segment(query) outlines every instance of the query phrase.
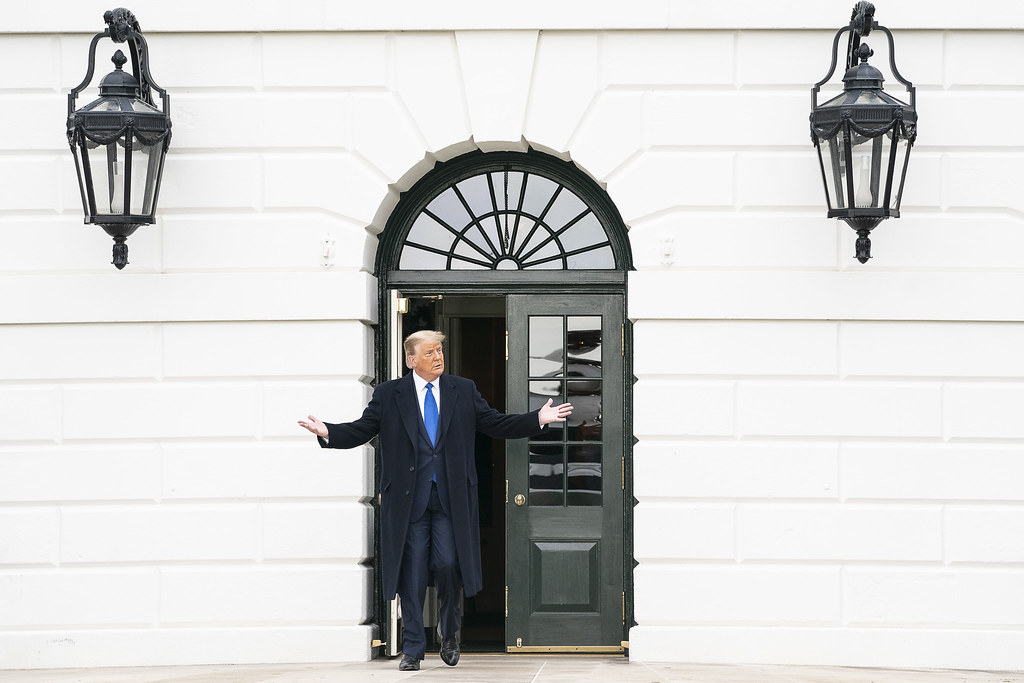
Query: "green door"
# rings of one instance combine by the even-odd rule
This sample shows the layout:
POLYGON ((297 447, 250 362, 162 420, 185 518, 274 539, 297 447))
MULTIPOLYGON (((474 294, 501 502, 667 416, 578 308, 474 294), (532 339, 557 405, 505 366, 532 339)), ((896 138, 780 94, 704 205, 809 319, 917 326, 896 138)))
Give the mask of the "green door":
POLYGON ((516 413, 536 409, 550 398, 557 404, 567 401, 575 406, 569 422, 551 424, 540 437, 507 443, 506 560, 506 648, 508 652, 621 652, 624 638, 623 543, 624 402, 623 349, 623 297, 619 295, 550 295, 532 294, 507 297, 508 360, 508 412, 516 413))

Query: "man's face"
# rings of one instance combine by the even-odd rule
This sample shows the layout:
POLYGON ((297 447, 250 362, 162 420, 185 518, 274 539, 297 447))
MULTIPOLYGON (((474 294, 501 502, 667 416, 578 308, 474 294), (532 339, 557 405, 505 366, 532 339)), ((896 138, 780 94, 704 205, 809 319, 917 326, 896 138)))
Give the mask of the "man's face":
POLYGON ((435 381, 444 371, 444 357, 441 343, 425 341, 417 344, 412 355, 408 356, 408 363, 414 372, 429 382, 435 381))

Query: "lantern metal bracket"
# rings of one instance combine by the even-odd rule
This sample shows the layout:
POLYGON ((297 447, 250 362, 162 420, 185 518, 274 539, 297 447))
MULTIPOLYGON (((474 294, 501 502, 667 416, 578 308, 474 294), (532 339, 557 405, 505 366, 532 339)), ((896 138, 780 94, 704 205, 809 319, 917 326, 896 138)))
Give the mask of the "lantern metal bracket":
POLYGON ((817 107, 817 97, 821 87, 833 77, 838 63, 838 45, 843 33, 850 32, 847 49, 845 67, 847 71, 856 65, 862 37, 867 37, 873 29, 881 31, 886 34, 889 50, 889 63, 893 76, 908 90, 911 108, 916 109, 916 90, 912 83, 903 77, 896 66, 893 35, 888 28, 879 24, 874 18, 875 7, 872 3, 862 0, 854 6, 849 25, 838 30, 834 38, 832 53, 832 62, 827 75, 813 86, 811 91, 812 101, 812 110, 817 107))
MULTIPOLYGON (((127 43, 131 58, 133 74, 140 84, 141 99, 155 107, 152 91, 159 93, 163 107, 163 113, 169 118, 170 101, 167 92, 156 83, 149 70, 149 56, 148 45, 142 33, 138 22, 133 13, 125 8, 118 8, 105 12, 104 19, 108 27, 93 37, 90 45, 88 67, 85 77, 81 83, 70 91, 68 98, 68 134, 69 140, 74 133, 74 122, 75 102, 79 93, 89 86, 95 73, 96 49, 99 41, 104 38, 109 38, 116 43, 127 43)), ((169 130, 164 142, 165 148, 169 145, 170 135, 169 130)))

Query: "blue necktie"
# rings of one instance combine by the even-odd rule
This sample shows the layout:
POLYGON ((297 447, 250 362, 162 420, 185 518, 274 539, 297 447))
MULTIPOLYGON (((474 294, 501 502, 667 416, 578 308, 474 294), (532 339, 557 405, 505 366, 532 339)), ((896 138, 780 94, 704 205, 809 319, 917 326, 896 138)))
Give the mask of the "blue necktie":
POLYGON ((426 383, 426 394, 424 402, 424 424, 432 445, 436 445, 436 441, 438 422, 439 417, 437 404, 434 396, 432 392, 432 383, 426 383))
MULTIPOLYGON (((436 445, 436 438, 438 422, 438 409, 436 401, 432 391, 432 383, 426 383, 426 394, 424 402, 424 424, 432 445, 436 445)), ((431 479, 436 483, 436 471, 431 479)))

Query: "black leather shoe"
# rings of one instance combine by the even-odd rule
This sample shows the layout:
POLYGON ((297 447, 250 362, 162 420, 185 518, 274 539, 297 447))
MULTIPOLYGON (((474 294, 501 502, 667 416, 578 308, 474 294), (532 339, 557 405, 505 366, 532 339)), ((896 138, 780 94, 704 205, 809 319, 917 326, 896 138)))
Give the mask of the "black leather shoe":
POLYGON ((440 656, 443 662, 449 666, 454 666, 458 663, 460 656, 459 644, 457 638, 453 636, 448 638, 443 639, 440 650, 440 656))
POLYGON ((403 654, 402 658, 399 665, 399 671, 418 671, 420 668, 420 661, 408 655, 403 654))

